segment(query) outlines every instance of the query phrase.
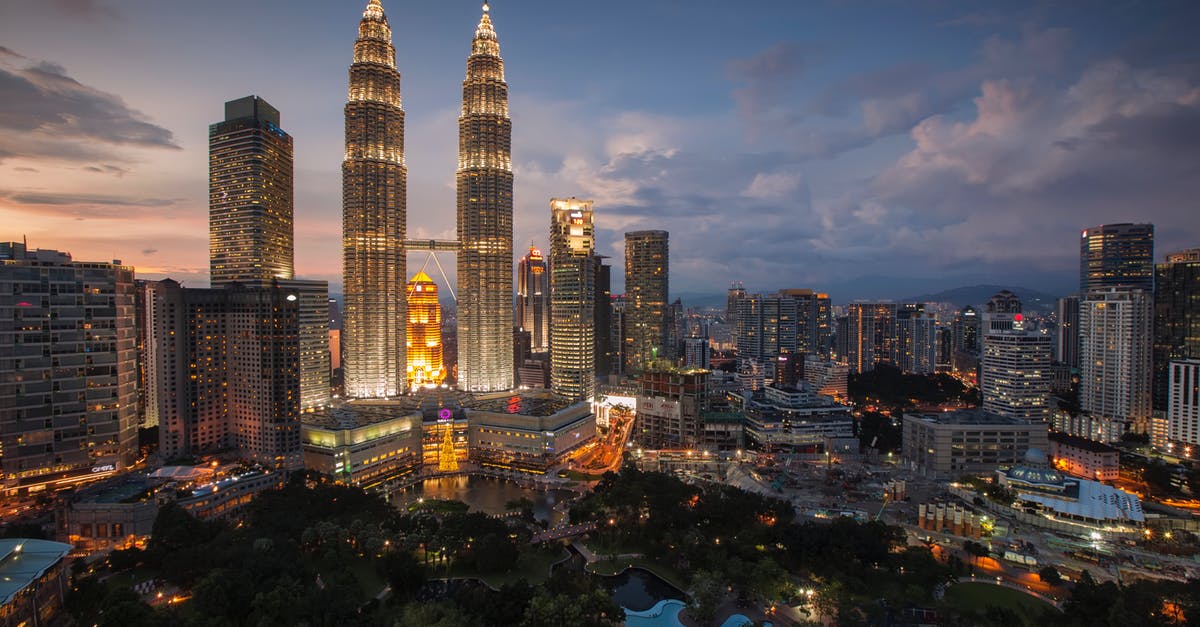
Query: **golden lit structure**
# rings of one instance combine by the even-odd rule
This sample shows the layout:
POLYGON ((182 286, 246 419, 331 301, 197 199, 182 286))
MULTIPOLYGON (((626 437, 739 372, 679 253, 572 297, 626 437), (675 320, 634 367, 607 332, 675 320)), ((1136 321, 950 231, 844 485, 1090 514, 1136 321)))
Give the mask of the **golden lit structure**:
POLYGON ((454 441, 454 428, 453 423, 447 423, 444 428, 444 435, 439 449, 438 462, 438 470, 442 472, 453 472, 458 470, 457 453, 454 441))
POLYGON ((211 286, 220 287, 231 282, 293 278, 293 138, 281 129, 279 111, 256 95, 225 102, 225 120, 209 126, 210 262, 211 286))
POLYGON ((400 75, 396 68, 390 28, 379 0, 370 0, 363 14, 349 72, 349 97, 345 109, 345 156, 343 165, 344 343, 345 395, 355 398, 382 398, 403 393, 405 384, 405 341, 406 300, 403 292, 406 269, 406 168, 404 160, 404 112, 401 105, 400 75))
POLYGON ((517 282, 517 326, 531 334, 531 352, 542 353, 549 351, 549 293, 547 263, 541 251, 531 245, 527 254, 518 261, 517 282))
POLYGON ((551 358, 551 386, 554 391, 572 400, 589 400, 593 397, 595 372, 595 335, 594 314, 595 302, 594 223, 592 201, 573 198, 550 200, 551 220, 550 290, 551 294, 550 336, 551 358))
POLYGON ((508 113, 508 90, 497 38, 485 3, 481 20, 475 32, 463 87, 463 101, 459 124, 459 160, 456 178, 457 194, 457 232, 460 245, 458 257, 458 382, 461 390, 482 392, 512 389, 514 382, 512 337, 513 317, 512 241, 513 237, 513 176, 511 164, 511 123, 508 113))
POLYGON ((427 274, 421 271, 408 283, 408 317, 406 350, 407 354, 407 383, 410 388, 428 385, 438 385, 445 379, 446 373, 443 361, 443 349, 440 330, 441 324, 441 310, 439 302, 437 286, 427 274))
POLYGON ((660 230, 645 230, 625 233, 625 322, 626 326, 625 349, 625 370, 629 373, 640 371, 656 359, 662 357, 667 338, 667 314, 669 266, 668 241, 668 232, 660 230))

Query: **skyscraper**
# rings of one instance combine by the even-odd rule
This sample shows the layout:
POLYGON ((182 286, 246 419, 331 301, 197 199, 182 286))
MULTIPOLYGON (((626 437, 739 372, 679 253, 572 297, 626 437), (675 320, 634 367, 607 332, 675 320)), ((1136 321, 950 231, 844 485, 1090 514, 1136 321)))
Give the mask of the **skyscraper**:
POLYGON ((927 313, 922 310, 902 310, 896 322, 897 336, 893 361, 898 368, 907 373, 930 375, 936 371, 937 362, 936 351, 937 347, 936 320, 932 313, 927 313))
POLYGON ((404 391, 406 363, 405 356, 406 300, 404 290, 406 274, 406 168, 404 158, 404 112, 401 106, 400 75, 396 67, 390 27, 379 0, 369 0, 360 23, 349 78, 349 95, 345 110, 345 158, 343 164, 343 253, 344 295, 343 362, 346 396, 362 398, 391 397, 404 391))
POLYGON ((422 271, 413 277, 407 287, 408 311, 407 336, 407 383, 410 388, 425 385, 438 385, 445 379, 446 373, 443 360, 443 349, 441 339, 441 308, 439 303, 437 286, 429 276, 422 271))
POLYGON ((1096 289, 1087 293, 1080 306, 1080 408, 1103 426, 1098 431, 1101 439, 1109 441, 1118 440, 1127 431, 1146 432, 1151 412, 1151 323, 1152 319, 1151 294, 1145 290, 1126 288, 1096 289))
POLYGON ((1051 373, 1050 369, 1052 338, 1042 333, 1019 330, 1006 330, 984 334, 981 361, 980 386, 984 410, 1009 417, 1047 422, 1050 416, 1051 373))
POLYGON ((257 95, 225 102, 225 120, 209 126, 210 282, 216 288, 233 281, 292 279, 294 274, 293 247, 293 139, 280 128, 280 112, 257 95))
POLYGON ((69 254, 47 250, 27 251, 22 243, 0 244, 0 325, 0 493, 7 495, 43 490, 105 477, 131 466, 137 450, 137 356, 134 300, 133 268, 114 263, 72 261, 69 254))
POLYGON ((1169 365, 1168 404, 1167 416, 1168 428, 1167 436, 1172 447, 1179 446, 1173 452, 1190 457, 1200 452, 1200 360, 1194 359, 1173 360, 1169 365))
POLYGON ((1084 229, 1081 234, 1080 263, 1080 295, 1085 298, 1088 292, 1095 289, 1121 286, 1152 290, 1154 277, 1153 254, 1154 228, 1152 224, 1138 224, 1122 223, 1105 225, 1084 229))
POLYGON ((1153 367, 1154 374, 1153 391, 1154 410, 1168 410, 1168 394, 1169 384, 1168 365, 1172 360, 1189 359, 1200 359, 1200 249, 1191 249, 1167 255, 1164 263, 1156 265, 1155 273, 1154 304, 1155 311, 1154 326, 1153 367))
MULTIPOLYGON (((234 448, 241 457, 275 468, 294 469, 302 467, 300 424, 301 398, 301 310, 305 303, 300 294, 280 280, 257 286, 239 283, 212 289, 188 289, 169 279, 147 285, 147 306, 153 309, 151 335, 153 376, 160 426, 159 438, 160 454, 166 459, 234 448)), ((319 314, 327 316, 327 305, 319 314)))
POLYGON ((852 303, 847 306, 847 337, 846 346, 847 356, 844 361, 848 364, 851 373, 859 373, 874 370, 876 364, 882 362, 891 363, 896 350, 897 338, 897 320, 898 306, 894 303, 852 303))
POLYGON ((608 257, 600 255, 594 255, 592 261, 595 268, 594 326, 595 338, 595 368, 598 375, 607 375, 613 372, 614 353, 612 348, 613 340, 612 325, 613 315, 611 293, 611 267, 602 261, 608 257))
POLYGON ((546 263, 541 251, 531 245, 527 254, 518 261, 517 316, 517 325, 531 334, 531 350, 538 353, 547 352, 549 348, 549 304, 550 292, 548 284, 549 276, 546 270, 546 263))
POLYGON ((667 341, 667 309, 669 285, 669 259, 668 232, 660 230, 633 231, 625 234, 625 320, 626 328, 625 347, 626 373, 632 373, 647 367, 651 361, 664 357, 664 347, 667 341))
POLYGON ((1079 368, 1079 315, 1080 299, 1078 295, 1071 295, 1058 299, 1056 311, 1058 324, 1056 336, 1056 359, 1070 368, 1075 369, 1079 368))
POLYGON ((595 348, 594 311, 595 299, 594 220, 591 200, 551 199, 551 247, 550 270, 551 317, 550 326, 551 387, 556 392, 575 401, 589 400, 593 397, 595 372, 595 348))
POLYGON ((459 160, 456 178, 457 196, 457 229, 460 246, 458 258, 458 384, 460 389, 471 391, 493 391, 509 389, 514 385, 512 345, 512 302, 513 176, 511 164, 511 123, 508 113, 508 90, 497 37, 485 2, 481 20, 475 32, 463 87, 463 101, 459 124, 459 160))

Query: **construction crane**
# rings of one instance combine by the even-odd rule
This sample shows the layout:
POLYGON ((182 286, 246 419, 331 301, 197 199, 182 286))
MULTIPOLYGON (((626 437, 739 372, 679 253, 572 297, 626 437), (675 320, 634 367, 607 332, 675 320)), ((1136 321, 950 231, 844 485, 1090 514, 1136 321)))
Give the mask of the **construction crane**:
POLYGON ((874 519, 877 522, 881 520, 881 517, 891 497, 891 492, 885 492, 882 504, 877 514, 874 519))

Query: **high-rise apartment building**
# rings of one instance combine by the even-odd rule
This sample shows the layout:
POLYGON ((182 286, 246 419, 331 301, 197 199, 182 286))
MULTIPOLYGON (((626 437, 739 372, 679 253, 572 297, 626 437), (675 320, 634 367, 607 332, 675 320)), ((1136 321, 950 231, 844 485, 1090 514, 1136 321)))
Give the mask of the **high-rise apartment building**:
POLYGON ((595 238, 592 202, 573 198, 557 199, 550 200, 551 217, 550 294, 550 327, 551 387, 557 393, 574 401, 590 400, 593 396, 595 375, 595 267, 594 254, 595 238))
POLYGON ((225 120, 209 126, 210 282, 216 288, 234 281, 288 279, 294 276, 293 241, 293 138, 281 129, 279 111, 256 95, 225 102, 225 120))
POLYGON ((725 318, 725 322, 729 327, 736 339, 738 332, 738 317, 740 309, 739 303, 748 296, 746 289, 741 281, 735 281, 727 291, 727 302, 725 318))
POLYGON ((406 354, 407 358, 407 383, 409 388, 441 384, 446 377, 441 336, 441 307, 439 302, 437 284, 422 270, 410 280, 407 287, 408 311, 407 338, 406 354))
POLYGON ((1051 415, 1051 368, 1052 338, 1044 333, 1010 330, 984 334, 981 360, 980 385, 984 410, 1002 416, 1048 422, 1051 415))
POLYGON ((777 292, 781 296, 795 299, 797 303, 797 317, 796 321, 797 333, 797 352, 828 357, 830 349, 832 333, 832 308, 829 295, 809 289, 784 289, 777 292))
POLYGON ((47 250, 28 251, 23 243, 0 244, 0 490, 9 495, 58 487, 108 476, 133 464, 137 448, 137 361, 133 268, 116 263, 76 262, 68 254, 47 250))
POLYGON ((664 348, 667 342, 667 310, 669 286, 669 257, 668 232, 660 230, 626 232, 625 237, 625 371, 631 373, 642 370, 655 360, 665 357, 664 348))
POLYGON ((1168 409, 1168 394, 1170 377, 1167 371, 1170 361, 1182 359, 1200 359, 1200 249, 1192 249, 1166 255, 1165 262, 1155 266, 1153 368, 1153 409, 1164 411, 1168 409))
POLYGON ((1080 299, 1078 295, 1071 295, 1058 299, 1056 307, 1056 316, 1058 325, 1055 337, 1056 345, 1055 359, 1071 369, 1078 369, 1080 365, 1079 358, 1079 315, 1080 299))
POLYGON ((483 392, 511 389, 514 384, 513 357, 511 352, 512 306, 513 175, 511 161, 511 122, 508 112, 508 90, 498 40, 485 3, 484 13, 475 32, 463 87, 462 111, 459 120, 459 160, 456 178, 457 194, 457 228, 460 247, 458 258, 458 386, 462 390, 483 392))
POLYGON ((847 338, 845 347, 847 354, 845 361, 849 366, 851 374, 872 371, 877 363, 891 363, 896 350, 897 336, 897 320, 898 306, 894 303, 852 303, 847 306, 847 338))
POLYGON ((300 431, 301 393, 301 294, 281 281, 254 286, 238 283, 215 289, 188 289, 169 279, 147 285, 147 306, 153 308, 152 365, 160 425, 159 452, 165 459, 233 449, 243 458, 274 468, 295 469, 302 467, 300 431))
POLYGON ((1175 453, 1191 457, 1200 452, 1200 359, 1172 360, 1169 365, 1168 403, 1167 418, 1168 429, 1167 438, 1175 453))
POLYGON ((932 313, 915 310, 900 310, 896 324, 897 336, 893 363, 903 371, 909 373, 928 375, 935 373, 937 366, 937 329, 936 320, 932 313))
POLYGON ((380 398, 398 395, 405 390, 406 268, 406 167, 404 157, 404 114, 390 26, 379 0, 370 0, 361 19, 349 74, 349 95, 345 110, 345 158, 343 164, 343 269, 344 285, 343 362, 345 395, 354 398, 380 398))
POLYGON ((1080 296, 1086 298, 1087 293, 1095 289, 1111 287, 1132 287, 1149 291, 1153 289, 1154 273, 1153 255, 1154 229, 1153 224, 1139 224, 1122 223, 1102 225, 1085 229, 1081 232, 1080 263, 1080 296))
POLYGON ((549 276, 545 259, 540 250, 530 245, 528 253, 518 261, 517 280, 517 325, 531 334, 531 352, 541 353, 549 351, 549 276))
POLYGON ((1147 431, 1151 410, 1151 348, 1152 310, 1150 293, 1142 289, 1124 288, 1109 288, 1089 291, 1080 305, 1080 408, 1104 426, 1099 430, 1103 440, 1114 441, 1130 430, 1142 433, 1147 431))

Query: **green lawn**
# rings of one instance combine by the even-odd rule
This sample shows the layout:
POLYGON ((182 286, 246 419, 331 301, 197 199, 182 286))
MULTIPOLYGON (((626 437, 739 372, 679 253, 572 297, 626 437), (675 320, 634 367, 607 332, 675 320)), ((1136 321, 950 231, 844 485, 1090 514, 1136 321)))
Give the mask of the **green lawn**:
POLYGON ((566 478, 575 481, 583 482, 598 481, 603 477, 603 474, 590 474, 573 470, 569 470, 566 474, 566 478))
POLYGON ((361 588, 369 597, 374 597, 387 585, 378 572, 372 560, 368 558, 357 558, 352 561, 349 567, 357 579, 361 588))
POLYGON ((1015 611, 1024 619, 1025 624, 1032 625, 1040 624, 1043 615, 1046 610, 1059 611, 1053 606, 1031 595, 1006 587, 985 583, 958 583, 948 588, 943 602, 961 611, 969 612, 985 610, 988 606, 999 606, 1015 611))
POLYGON ((111 576, 105 580, 109 584, 118 587, 127 587, 131 588, 137 584, 154 578, 158 576, 158 571, 143 565, 111 576))

